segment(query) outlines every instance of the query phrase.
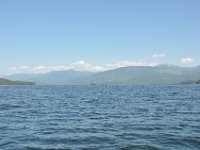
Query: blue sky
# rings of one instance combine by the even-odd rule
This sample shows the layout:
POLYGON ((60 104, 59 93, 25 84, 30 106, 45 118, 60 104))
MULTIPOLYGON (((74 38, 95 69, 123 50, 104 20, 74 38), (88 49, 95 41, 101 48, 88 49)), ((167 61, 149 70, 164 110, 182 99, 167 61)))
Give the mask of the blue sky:
POLYGON ((0 0, 0 74, 19 72, 34 72, 39 67, 50 71, 59 66, 64 66, 70 68, 93 67, 94 72, 96 67, 100 67, 109 69, 109 65, 116 66, 120 64, 139 65, 158 63, 162 63, 190 66, 199 65, 200 51, 200 0, 27 0, 0 0))

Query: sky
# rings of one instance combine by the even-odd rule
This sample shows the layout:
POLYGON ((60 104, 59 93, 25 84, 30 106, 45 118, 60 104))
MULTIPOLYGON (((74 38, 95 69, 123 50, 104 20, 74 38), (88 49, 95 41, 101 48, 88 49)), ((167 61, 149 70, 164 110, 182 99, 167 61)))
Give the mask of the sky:
POLYGON ((107 70, 125 66, 153 66, 159 64, 171 64, 185 66, 195 66, 200 65, 198 58, 200 58, 200 0, 27 0, 0 0, 0 75, 16 73, 41 73, 51 71, 70 69, 95 72, 107 70))

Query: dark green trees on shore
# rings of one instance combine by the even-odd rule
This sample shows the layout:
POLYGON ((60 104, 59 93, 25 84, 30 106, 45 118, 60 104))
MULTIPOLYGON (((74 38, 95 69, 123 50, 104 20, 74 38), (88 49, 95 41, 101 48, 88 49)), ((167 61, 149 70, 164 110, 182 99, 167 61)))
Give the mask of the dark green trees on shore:
POLYGON ((184 81, 180 83, 183 84, 200 84, 200 80, 195 80, 197 81, 193 80, 187 80, 189 81, 184 81))
POLYGON ((1 78, 0 79, 0 85, 35 85, 35 83, 33 82, 29 82, 17 81, 13 81, 1 78))

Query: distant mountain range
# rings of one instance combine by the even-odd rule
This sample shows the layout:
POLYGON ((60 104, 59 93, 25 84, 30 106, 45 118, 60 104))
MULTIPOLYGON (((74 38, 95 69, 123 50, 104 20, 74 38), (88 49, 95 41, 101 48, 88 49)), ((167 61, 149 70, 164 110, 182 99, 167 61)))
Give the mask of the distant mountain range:
POLYGON ((31 74, 20 73, 16 74, 13 74, 5 77, 6 79, 13 80, 21 81, 24 80, 22 81, 30 80, 30 79, 38 77, 42 75, 43 74, 31 74))
POLYGON ((29 75, 24 74, 20 75, 21 74, 11 75, 6 78, 14 80, 19 79, 24 81, 28 81, 35 82, 38 84, 53 85, 77 85, 100 84, 154 84, 176 84, 180 83, 184 81, 193 80, 199 80, 200 78, 200 66, 194 67, 183 67, 171 65, 160 65, 158 66, 153 67, 147 66, 137 66, 124 67, 116 69, 103 72, 95 73, 87 72, 83 72, 71 70, 51 72, 44 74, 32 74, 34 75, 28 74, 29 75))
POLYGON ((70 84, 74 84, 75 81, 81 79, 79 78, 83 78, 92 74, 91 72, 82 72, 71 70, 68 70, 64 71, 57 71, 51 72, 38 76, 37 76, 33 78, 28 78, 30 79, 26 81, 33 81, 39 84, 48 84, 55 85, 70 84))
POLYGON ((0 78, 0 85, 35 85, 35 83, 33 82, 27 82, 17 81, 13 81, 6 79, 0 78))

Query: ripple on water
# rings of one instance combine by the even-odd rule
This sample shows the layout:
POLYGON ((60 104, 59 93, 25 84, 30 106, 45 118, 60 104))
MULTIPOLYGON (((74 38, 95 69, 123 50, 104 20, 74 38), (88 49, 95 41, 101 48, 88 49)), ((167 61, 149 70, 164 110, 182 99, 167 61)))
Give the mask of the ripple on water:
POLYGON ((155 85, 153 86, 108 86, 104 87, 100 86, 8 86, 0 87, 0 149, 10 150, 11 149, 27 150, 32 149, 32 150, 73 149, 114 149, 127 150, 131 149, 144 150, 162 150, 193 149, 200 150, 200 86, 194 86, 177 85, 172 86, 164 85, 161 86, 155 85))

